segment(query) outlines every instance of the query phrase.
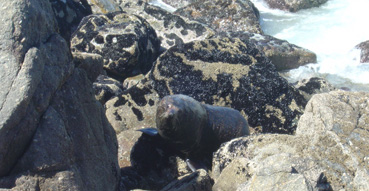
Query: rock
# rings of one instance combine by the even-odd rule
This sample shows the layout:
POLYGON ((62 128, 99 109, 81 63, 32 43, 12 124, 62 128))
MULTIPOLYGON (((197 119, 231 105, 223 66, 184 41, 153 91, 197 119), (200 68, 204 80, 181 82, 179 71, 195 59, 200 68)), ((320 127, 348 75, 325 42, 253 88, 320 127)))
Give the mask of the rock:
POLYGON ((92 14, 91 6, 85 1, 63 0, 65 1, 55 0, 49 0, 52 6, 53 11, 58 24, 59 32, 64 39, 69 43, 71 35, 77 28, 82 18, 91 14, 92 14))
POLYGON ((255 46, 267 56, 276 67, 278 71, 294 69, 309 63, 316 63, 317 61, 316 54, 308 50, 295 45, 290 43, 285 40, 281 40, 271 36, 247 32, 223 32, 218 34, 218 35, 227 37, 245 39, 255 44, 255 46))
POLYGON ((317 77, 311 77, 313 78, 305 79, 304 79, 298 82, 295 86, 295 88, 299 90, 302 95, 304 96, 307 101, 309 101, 313 95, 321 93, 325 93, 336 90, 336 88, 327 81, 325 79, 317 77))
POLYGON ((39 119, 49 104, 51 97, 71 72, 72 67, 71 62, 71 57, 66 51, 67 45, 59 38, 55 37, 51 38, 57 29, 57 24, 49 1, 32 1, 28 3, 19 0, 17 1, 1 1, 0 6, 4 8, 4 12, 0 16, 3 24, 0 30, 0 76, 2 80, 2 87, 0 93, 0 177, 8 174, 17 160, 24 152, 32 138, 36 130, 39 119), (50 57, 53 51, 57 53, 54 57, 50 57), (35 14, 26 14, 31 11, 35 14))
POLYGON ((104 114, 103 108, 94 98, 91 79, 93 80, 96 75, 90 67, 102 68, 96 63, 85 64, 79 56, 74 64, 67 42, 58 34, 56 21, 50 1, 45 0, 17 0, 13 1, 1 1, 0 5, 4 10, 4 14, 0 15, 3 24, 0 30, 0 68, 0 75, 3 85, 0 91, 0 187, 15 190, 117 190, 120 174, 117 159, 117 146, 116 137, 104 114))
POLYGON ((160 191, 169 191, 173 190, 184 191, 190 190, 195 191, 211 191, 212 189, 212 181, 210 177, 206 171, 202 169, 200 169, 188 175, 183 176, 178 178, 178 180, 176 180, 169 184, 160 191))
POLYGON ((167 95, 178 94, 188 95, 201 102, 211 105, 230 107, 239 111, 247 120, 251 128, 251 134, 256 131, 286 133, 293 133, 296 127, 296 123, 306 102, 302 96, 281 77, 277 73, 273 65, 253 45, 246 40, 223 38, 215 38, 207 40, 190 42, 181 46, 172 47, 159 57, 144 83, 140 83, 118 97, 106 103, 107 115, 110 122, 117 132, 127 129, 139 129, 143 127, 155 127, 155 114, 157 101, 167 95))
POLYGON ((141 135, 142 133, 138 131, 134 130, 127 130, 120 133, 117 138, 118 140, 118 147, 119 145, 118 152, 118 157, 119 167, 122 168, 131 166, 130 156, 131 154, 131 150, 134 145, 137 141, 141 135))
POLYGON ((160 99, 158 95, 154 89, 150 85, 150 83, 145 79, 138 84, 125 91, 120 95, 108 101, 105 105, 106 111, 106 115, 109 121, 112 125, 117 133, 118 134, 124 131, 129 129, 136 130, 147 127, 155 127, 155 122, 156 104, 160 99))
POLYGON ((279 9, 291 12, 296 12, 300 10, 305 9, 316 7, 318 7, 323 4, 327 2, 329 0, 298 0, 300 1, 292 0, 265 0, 265 1, 271 9, 272 8, 279 9))
POLYGON ((112 98, 112 97, 120 95, 123 91, 122 83, 116 80, 105 75, 100 75, 93 84, 93 87, 95 91, 95 97, 100 103, 104 104, 112 98))
POLYGON ((104 73, 103 68, 103 60, 101 56, 97 54, 83 53, 74 53, 73 56, 74 62, 76 66, 82 69, 86 72, 88 77, 91 82, 94 82, 99 75, 104 73))
POLYGON ((244 1, 232 0, 218 0, 214 1, 210 0, 200 0, 181 8, 176 10, 174 13, 208 25, 217 32, 232 31, 245 31, 262 34, 263 33, 259 22, 259 12, 252 2, 248 0, 244 1))
POLYGON ((93 13, 96 14, 101 14, 99 13, 105 14, 114 12, 119 11, 121 11, 121 9, 117 3, 113 0, 87 0, 88 3, 91 7, 93 13))
POLYGON ((145 77, 145 76, 141 74, 136 76, 130 77, 124 80, 123 84, 123 88, 126 89, 128 89, 140 83, 145 77))
POLYGON ((208 27, 203 24, 196 21, 192 21, 187 18, 177 15, 171 13, 158 7, 144 3, 140 1, 136 3, 124 4, 124 10, 132 14, 138 15, 144 18, 155 30, 157 34, 161 41, 162 48, 167 49, 173 46, 177 45, 181 45, 188 42, 196 40, 203 40, 211 37, 214 35, 214 31, 208 27))
POLYGON ((177 9, 184 7, 185 7, 190 4, 196 2, 196 0, 163 0, 163 2, 177 9))
POLYGON ((140 17, 120 12, 117 12, 104 15, 90 15, 82 20, 76 32, 72 35, 71 44, 71 48, 72 52, 83 52, 99 54, 104 58, 104 68, 111 76, 115 76, 115 78, 124 78, 142 73, 148 72, 151 68, 153 62, 158 56, 160 45, 160 41, 156 36, 155 32, 144 19, 140 17))
POLYGON ((308 103, 304 114, 301 116, 295 136, 274 134, 258 135, 236 139, 224 144, 214 155, 212 172, 215 182, 213 190, 227 190, 231 188, 241 190, 259 190, 267 187, 271 189, 294 190, 365 190, 369 179, 368 152, 366 148, 369 135, 367 126, 369 118, 369 109, 368 93, 333 91, 333 92, 314 95, 308 103))
POLYGON ((356 48, 361 50, 360 57, 360 61, 361 63, 365 63, 369 62, 369 41, 364 41, 366 42, 363 42, 357 45, 356 48))
POLYGON ((182 46, 172 47, 159 57, 149 76, 152 81, 152 85, 156 92, 158 92, 160 98, 170 94, 185 94, 201 102, 211 105, 224 106, 232 108, 241 112, 248 121, 249 125, 254 128, 261 125, 263 132, 292 133, 296 126, 296 122, 304 106, 305 102, 299 93, 282 78, 280 77, 273 66, 260 51, 257 50, 250 42, 237 39, 223 38, 212 39, 188 43, 182 46))

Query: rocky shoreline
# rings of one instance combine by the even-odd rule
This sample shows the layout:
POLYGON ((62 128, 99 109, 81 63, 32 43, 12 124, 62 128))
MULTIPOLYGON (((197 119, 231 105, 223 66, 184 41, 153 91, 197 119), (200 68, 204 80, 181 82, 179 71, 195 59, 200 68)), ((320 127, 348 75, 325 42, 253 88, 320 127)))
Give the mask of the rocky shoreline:
MULTIPOLYGON (((111 0, 16 0, 1 2, 3 26, 0 30, 0 75, 3 83, 0 93, 0 190, 132 190, 136 189, 153 190, 315 190, 364 190, 369 187, 369 152, 366 148, 369 143, 369 93, 340 91, 321 78, 306 79, 296 84, 290 84, 278 73, 310 63, 316 63, 316 55, 308 50, 264 34, 260 26, 258 9, 248 0, 183 0, 179 1, 165 0, 175 11, 171 12, 152 5, 147 1, 111 0), (194 172, 189 169, 185 160, 169 150, 167 146, 155 138, 141 133, 139 129, 156 126, 155 113, 158 101, 165 96, 173 94, 185 94, 205 104, 228 107, 238 110, 249 123, 251 135, 235 139, 223 144, 213 156, 212 169, 200 169, 194 172)), ((271 7, 292 11, 318 6, 326 2, 305 0, 300 2, 266 0, 271 7)), ((366 41, 356 47, 362 50, 362 62, 367 62, 368 45, 366 41)))

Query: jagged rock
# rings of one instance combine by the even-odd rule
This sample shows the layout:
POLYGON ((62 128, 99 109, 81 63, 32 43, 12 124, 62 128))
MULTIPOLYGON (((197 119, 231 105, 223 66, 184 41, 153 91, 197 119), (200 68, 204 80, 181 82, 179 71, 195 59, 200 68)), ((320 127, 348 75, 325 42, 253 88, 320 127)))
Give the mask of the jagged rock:
POLYGON ((33 136, 36 130, 40 117, 45 110, 53 94, 71 72, 71 58, 64 49, 65 45, 58 37, 54 45, 47 43, 49 39, 57 29, 57 24, 49 1, 40 1, 32 0, 28 5, 22 0, 15 1, 1 1, 0 6, 4 8, 0 17, 3 23, 0 29, 0 76, 2 80, 2 87, 0 91, 0 177, 8 174, 11 169, 27 147, 33 136), (53 51, 60 53, 53 57, 48 56, 53 51), (53 46, 62 46, 60 47, 47 50, 53 46), (34 14, 26 14, 29 12, 34 12, 34 14), (46 44, 39 45, 42 42, 46 42, 46 44))
POLYGON ((58 24, 59 30, 60 35, 69 43, 71 35, 77 28, 79 24, 83 17, 90 15, 92 12, 90 5, 86 1, 64 0, 65 1, 57 0, 49 0, 52 6, 53 11, 58 24))
POLYGON ((121 9, 117 3, 113 0, 87 0, 88 4, 90 5, 93 13, 96 14, 101 14, 99 13, 105 14, 118 11, 121 11, 121 9))
POLYGON ((327 2, 328 0, 286 0, 265 0, 265 1, 269 6, 271 8, 279 9, 291 12, 296 12, 302 9, 306 9, 316 7, 318 7, 323 4, 327 2))
POLYGON ((201 40, 209 38, 214 35, 214 31, 208 27, 203 24, 196 21, 192 21, 187 18, 177 15, 171 13, 165 10, 155 6, 139 1, 136 3, 131 2, 120 6, 124 6, 124 10, 132 14, 138 15, 144 18, 155 30, 157 34, 161 41, 162 48, 167 49, 173 46, 177 45, 181 45, 188 42, 196 40, 201 40))
POLYGON ((112 97, 120 95, 123 91, 124 90, 121 82, 118 81, 105 75, 100 75, 93 84, 93 87, 95 91, 95 97, 100 103, 104 104, 112 98, 112 97))
POLYGON ((160 47, 160 41, 157 37, 155 32, 143 18, 121 12, 115 12, 104 15, 90 15, 82 20, 76 32, 72 35, 71 44, 72 52, 85 52, 98 54, 102 56, 104 60, 104 69, 111 75, 116 76, 116 78, 124 78, 142 73, 148 72, 158 55, 160 47))
POLYGON ((91 69, 96 63, 86 64, 76 57, 76 63, 73 62, 67 43, 58 33, 56 20, 50 2, 46 0, 17 0, 13 1, 1 1, 0 6, 4 8, 4 12, 0 16, 3 25, 0 29, 0 50, 1 64, 0 75, 3 83, 0 92, 0 188, 6 188, 14 190, 95 190, 117 190, 119 181, 119 170, 116 151, 117 147, 116 137, 104 114, 102 106, 94 99, 91 79, 93 79, 95 74, 91 69))
POLYGON ((163 188, 161 191, 170 191, 174 190, 179 191, 189 191, 187 190, 196 191, 211 191, 212 189, 212 180, 206 171, 202 169, 200 169, 190 174, 180 177, 163 188))
POLYGON ((293 190, 365 190, 368 185, 369 176, 368 153, 367 145, 369 138, 369 133, 367 125, 369 121, 369 93, 336 91, 332 92, 314 95, 306 106, 305 113, 301 116, 295 136, 271 134, 246 137, 233 140, 225 144, 214 154, 212 175, 215 180, 213 190, 260 190, 267 187, 272 189, 293 190))
POLYGON ((252 2, 248 0, 244 1, 234 0, 200 0, 181 8, 176 10, 174 13, 200 22, 208 25, 217 32, 228 31, 245 31, 263 34, 259 21, 259 12, 252 2))
POLYGON ((290 43, 285 40, 281 40, 271 36, 252 33, 246 32, 223 32, 217 35, 229 37, 244 39, 248 40, 256 45, 256 47, 266 55, 276 67, 278 71, 293 69, 306 64, 311 63, 316 63, 317 61, 316 54, 308 50, 295 45, 290 43))
POLYGON ((324 93, 336 90, 336 88, 331 84, 329 82, 322 78, 316 77, 311 77, 313 78, 305 79, 304 79, 298 82, 295 86, 295 88, 299 90, 302 95, 304 96, 307 101, 309 101, 313 95, 321 93, 324 93))
POLYGON ((365 63, 369 62, 369 41, 364 41, 366 42, 363 42, 357 45, 356 48, 361 50, 360 57, 360 61, 361 63, 365 63))

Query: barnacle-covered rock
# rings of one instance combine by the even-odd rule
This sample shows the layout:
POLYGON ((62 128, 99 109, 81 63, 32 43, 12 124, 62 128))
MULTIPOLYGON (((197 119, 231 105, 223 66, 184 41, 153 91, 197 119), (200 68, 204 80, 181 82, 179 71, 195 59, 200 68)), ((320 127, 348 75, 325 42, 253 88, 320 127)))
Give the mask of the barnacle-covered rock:
POLYGON ((72 35, 71 44, 71 48, 72 52, 85 52, 98 54, 102 56, 104 60, 104 68, 109 74, 118 78, 124 78, 141 73, 145 73, 149 71, 159 52, 160 46, 160 41, 157 37, 155 32, 145 20, 140 17, 121 12, 116 12, 103 15, 91 15, 83 19, 80 24, 77 31, 72 35))

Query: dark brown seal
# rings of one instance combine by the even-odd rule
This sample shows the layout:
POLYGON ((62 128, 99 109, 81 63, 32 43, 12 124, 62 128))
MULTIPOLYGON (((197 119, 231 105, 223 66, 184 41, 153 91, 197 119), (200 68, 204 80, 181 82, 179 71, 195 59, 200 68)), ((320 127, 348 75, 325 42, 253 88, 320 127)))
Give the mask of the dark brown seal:
POLYGON ((212 153, 216 151, 221 144, 235 138, 247 135, 249 135, 249 130, 248 123, 240 113, 239 111, 225 107, 214 106, 203 104, 188 96, 182 95, 171 95, 163 98, 158 104, 156 116, 156 123, 159 135, 168 142, 185 157, 193 161, 200 161, 207 157, 211 162, 212 153))

